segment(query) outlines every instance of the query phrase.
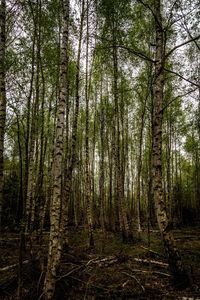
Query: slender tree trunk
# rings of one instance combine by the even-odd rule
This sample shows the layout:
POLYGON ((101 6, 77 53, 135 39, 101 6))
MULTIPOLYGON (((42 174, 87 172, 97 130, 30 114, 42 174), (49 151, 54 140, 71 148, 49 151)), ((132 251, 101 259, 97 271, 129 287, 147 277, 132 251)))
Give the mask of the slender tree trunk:
POLYGON ((124 206, 123 181, 123 174, 121 166, 120 143, 120 134, 119 113, 118 80, 118 55, 117 51, 116 42, 115 32, 113 32, 113 71, 114 81, 113 85, 114 99, 114 122, 115 128, 112 129, 114 129, 115 139, 114 143, 115 161, 115 165, 116 187, 116 197, 119 215, 120 229, 124 240, 128 240, 130 236, 129 228, 126 211, 124 206))
MULTIPOLYGON (((44 191, 44 186, 45 166, 46 150, 47 144, 46 146, 47 141, 47 137, 46 137, 44 132, 45 124, 45 113, 44 109, 45 101, 45 80, 43 67, 41 59, 41 57, 39 57, 40 66, 41 74, 42 87, 41 92, 41 99, 40 120, 41 124, 40 129, 40 147, 38 173, 37 177, 38 177, 36 188, 36 193, 35 197, 36 205, 36 212, 35 210, 37 225, 37 229, 42 229, 39 225, 40 221, 41 221, 42 217, 41 217, 45 202, 44 191)), ((47 125, 49 128, 49 116, 50 112, 48 111, 47 125)), ((40 19, 41 17, 41 0, 40 2, 40 19)))
POLYGON ((36 56, 36 69, 35 92, 35 101, 33 106, 32 119, 31 127, 30 146, 30 155, 29 168, 30 180, 28 186, 27 197, 31 203, 30 222, 30 228, 32 232, 35 224, 36 204, 37 197, 36 192, 37 192, 36 177, 38 164, 39 154, 38 140, 39 136, 38 132, 39 128, 38 120, 39 116, 40 89, 40 70, 41 58, 40 54, 41 50, 41 0, 37 0, 37 9, 35 19, 35 25, 37 29, 36 34, 36 45, 37 49, 36 56))
POLYGON ((105 229, 105 186, 104 188, 105 182, 105 173, 104 169, 105 169, 104 163, 105 149, 105 139, 104 135, 105 129, 105 112, 104 107, 105 105, 103 101, 103 79, 101 75, 101 81, 100 104, 100 150, 100 170, 99 187, 100 207, 100 220, 101 228, 104 233, 105 229))
POLYGON ((18 202, 17 213, 18 221, 20 222, 22 220, 23 216, 24 198, 23 197, 23 162, 22 149, 20 137, 20 128, 19 117, 17 114, 17 136, 19 155, 19 168, 20 186, 19 197, 18 202))
POLYGON ((5 58, 6 36, 6 2, 5 0, 1 0, 0 9, 0 229, 1 231, 2 222, 2 218, 3 196, 3 181, 4 159, 4 137, 5 132, 6 110, 6 97, 5 76, 5 58))
POLYGON ((85 156, 86 154, 85 163, 85 167, 86 193, 87 213, 87 218, 89 234, 89 245, 90 247, 94 247, 93 228, 93 205, 90 188, 90 177, 89 156, 89 91, 90 93, 88 86, 88 62, 89 32, 89 4, 88 0, 87 0, 86 7, 87 14, 86 15, 86 28, 87 26, 86 32, 87 30, 86 37, 86 76, 85 89, 86 109, 86 117, 85 138, 85 156))
POLYGON ((44 286, 44 290, 45 298, 49 300, 53 298, 55 288, 57 271, 59 266, 62 248, 61 222, 62 189, 62 177, 63 149, 64 138, 65 116, 65 111, 67 90, 66 89, 66 61, 67 49, 66 47, 68 31, 66 29, 66 14, 68 14, 69 6, 68 0, 65 1, 63 0, 63 16, 62 39, 61 46, 60 69, 60 82, 59 99, 57 115, 56 133, 55 138, 53 164, 53 176, 52 180, 53 184, 52 193, 53 191, 52 199, 50 215, 50 227, 49 248, 47 269, 45 279, 44 286))
POLYGON ((166 159, 167 167, 166 165, 167 171, 167 203, 169 219, 170 223, 172 220, 172 206, 171 181, 171 146, 172 140, 171 142, 172 136, 172 132, 171 115, 171 108, 168 113, 167 126, 167 137, 166 154, 166 159))
MULTIPOLYGON (((111 231, 115 232, 116 228, 116 218, 114 205, 113 200, 113 192, 114 188, 113 187, 113 183, 114 163, 113 146, 112 148, 113 141, 110 146, 109 144, 108 147, 108 153, 109 171, 109 197, 108 195, 109 201, 109 226, 111 231), (109 149, 110 148, 112 149, 109 149)), ((109 141, 109 133, 107 128, 107 141, 109 141)), ((111 137, 111 141, 113 138, 114 137, 111 137)))
POLYGON ((65 0, 64 19, 64 25, 65 39, 63 39, 63 46, 65 49, 65 53, 63 53, 63 55, 65 54, 64 65, 66 74, 65 78, 66 92, 65 98, 66 98, 65 102, 66 122, 66 136, 65 145, 66 149, 64 165, 64 179, 63 193, 62 210, 61 227, 63 238, 63 248, 68 247, 68 231, 67 227, 68 223, 68 213, 69 197, 65 192, 65 184, 66 176, 68 168, 69 148, 68 142, 69 126, 69 68, 68 70, 69 58, 68 54, 69 48, 69 18, 70 4, 69 0, 65 0))
MULTIPOLYGON (((95 191, 96 193, 95 184, 95 170, 96 164, 95 157, 96 143, 97 141, 96 137, 97 119, 97 87, 96 85, 96 90, 94 100, 94 118, 92 134, 93 134, 92 141, 92 156, 91 169, 92 187, 92 201, 93 211, 95 211, 95 203, 96 205, 95 198, 95 191)), ((97 221, 94 217, 93 222, 93 227, 97 222, 97 221)))
MULTIPOLYGON (((51 201, 50 202, 51 196, 51 185, 52 187, 51 180, 51 164, 49 161, 49 157, 48 159, 48 165, 46 173, 44 177, 44 179, 47 178, 48 183, 46 183, 45 192, 43 193, 43 197, 44 199, 40 205, 39 219, 40 223, 39 228, 40 235, 42 235, 45 219, 46 212, 48 205, 51 201), (49 188, 46 187, 48 186, 49 188)), ((44 159, 45 159, 47 151, 47 147, 50 135, 51 134, 50 125, 51 116, 52 104, 53 92, 49 100, 49 104, 47 120, 46 124, 47 124, 48 129, 46 134, 44 138, 44 146, 43 155, 44 159)), ((50 153, 52 153, 52 149, 50 147, 50 153)))
POLYGON ((152 131, 153 146, 153 150, 152 154, 153 158, 153 191, 154 195, 157 219, 160 231, 161 232, 167 256, 168 256, 169 264, 175 283, 182 286, 190 284, 190 279, 184 267, 172 233, 166 212, 166 208, 164 202, 164 198, 162 184, 162 132, 163 110, 163 101, 164 79, 164 46, 163 31, 161 11, 161 4, 160 0, 154 0, 155 6, 155 10, 156 46, 155 69, 154 90, 153 88, 154 93, 153 132, 152 131))
POLYGON ((140 232, 142 231, 141 224, 141 180, 142 162, 142 154, 143 140, 143 136, 145 121, 146 105, 147 97, 145 98, 145 102, 143 105, 141 119, 139 135, 139 147, 138 152, 137 171, 137 217, 138 233, 140 237, 140 232))
MULTIPOLYGON (((78 50, 76 66, 76 81, 75 85, 76 89, 75 102, 75 108, 73 122, 72 130, 71 145, 71 153, 69 161, 68 167, 65 166, 64 179, 63 197, 64 205, 64 209, 62 210, 62 214, 61 227, 64 237, 64 243, 68 243, 67 225, 68 221, 68 215, 67 208, 69 203, 72 181, 73 170, 77 160, 76 147, 77 149, 77 137, 78 117, 79 113, 80 85, 80 64, 81 50, 82 42, 83 28, 85 8, 85 0, 82 0, 82 7, 80 25, 80 33, 79 37, 78 50)), ((69 9, 69 0, 65 0, 66 5, 69 9)), ((65 19, 67 20, 67 15, 65 19)), ((66 41, 66 46, 67 44, 67 39, 66 41)), ((68 31, 65 32, 68 33, 68 31)), ((66 67, 67 69, 67 64, 66 67)))
MULTIPOLYGON (((31 117, 31 101, 33 93, 33 89, 35 70, 35 56, 36 36, 37 30, 36 26, 35 21, 34 22, 34 26, 33 39, 31 59, 32 60, 31 65, 31 72, 30 87, 29 94, 27 100, 27 113, 26 124, 25 145, 25 162, 24 183, 24 193, 25 205, 23 215, 24 215, 25 223, 25 231, 27 231, 29 227, 29 222, 31 205, 30 192, 28 197, 28 190, 30 190, 30 181, 32 181, 32 178, 31 180, 29 175, 30 167, 30 137, 31 117)), ((32 16, 34 21, 34 16, 33 9, 30 1, 30 5, 32 16)))

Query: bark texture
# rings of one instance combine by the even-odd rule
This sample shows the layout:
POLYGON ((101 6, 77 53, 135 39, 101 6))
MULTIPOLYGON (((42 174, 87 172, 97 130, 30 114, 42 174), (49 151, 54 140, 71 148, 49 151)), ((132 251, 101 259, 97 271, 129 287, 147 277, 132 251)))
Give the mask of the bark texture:
POLYGON ((73 170, 77 160, 76 154, 77 140, 77 132, 78 120, 79 110, 80 94, 79 96, 80 90, 79 92, 80 86, 80 66, 81 50, 82 42, 83 26, 84 18, 85 0, 83 0, 82 3, 82 8, 80 24, 80 33, 79 37, 78 50, 76 66, 76 80, 75 84, 76 88, 75 103, 75 107, 73 123, 72 129, 71 144, 71 153, 68 165, 65 166, 64 182, 63 195, 63 203, 62 212, 61 227, 62 233, 64 237, 64 244, 67 245, 68 241, 67 242, 68 231, 67 227, 68 223, 68 208, 70 197, 72 182, 72 180, 73 170))
POLYGON ((62 190, 62 174, 63 152, 64 135, 65 117, 65 110, 67 90, 66 89, 66 63, 68 31, 66 28, 66 15, 69 9, 69 2, 66 0, 64 0, 62 4, 63 4, 63 16, 62 39, 61 46, 60 69, 60 86, 56 128, 55 143, 54 154, 53 167, 53 176, 52 201, 50 209, 50 227, 49 248, 47 270, 45 278, 44 287, 44 293, 46 299, 52 299, 54 294, 56 279, 57 271, 59 267, 62 248, 62 239, 60 227, 61 221, 62 190))
POLYGON ((154 0, 155 10, 155 18, 156 40, 155 70, 155 75, 153 91, 154 96, 153 119, 152 133, 153 145, 152 154, 153 166, 153 191, 155 202, 156 214, 159 227, 163 240, 166 253, 169 261, 169 265, 174 279, 175 284, 182 286, 187 286, 190 282, 190 278, 184 266, 177 248, 167 215, 166 210, 162 185, 162 133, 163 111, 163 101, 164 79, 164 62, 165 58, 164 47, 164 33, 162 24, 161 5, 161 0, 154 0))
POLYGON ((2 209, 3 203, 3 171, 4 167, 3 164, 4 158, 3 160, 4 148, 4 137, 5 131, 6 109, 6 99, 5 78, 5 53, 6 33, 5 29, 6 23, 6 2, 5 0, 1 0, 0 9, 0 230, 1 228, 2 209))
POLYGON ((89 32, 89 5, 88 0, 86 2, 87 17, 86 20, 87 25, 86 44, 86 77, 85 90, 86 110, 86 117, 85 138, 85 161, 86 167, 85 165, 86 189, 86 193, 87 213, 87 217, 89 236, 89 246, 92 247, 94 246, 93 231, 93 206, 90 188, 91 184, 90 183, 90 176, 89 155, 89 95, 88 74, 88 62, 89 32))

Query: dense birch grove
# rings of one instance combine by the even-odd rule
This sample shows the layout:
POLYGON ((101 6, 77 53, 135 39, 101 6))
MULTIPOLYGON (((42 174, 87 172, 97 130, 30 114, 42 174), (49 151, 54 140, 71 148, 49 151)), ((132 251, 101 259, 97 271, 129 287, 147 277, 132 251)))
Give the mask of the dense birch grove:
MULTIPOLYGON (((36 233, 41 243, 48 237, 48 252, 45 263, 38 252, 42 274, 43 285, 41 297, 53 299, 62 256, 70 247, 70 231, 80 229, 87 233, 84 240, 90 250, 96 246, 95 233, 98 229, 104 236, 110 231, 131 247, 140 239, 144 232, 159 229, 174 284, 186 287, 192 285, 192 276, 177 247, 172 229, 198 225, 200 220, 200 42, 199 13, 199 1, 131 0, 44 0, 1 0, 0 7, 0 220, 1 232, 19 232, 21 241, 21 254, 36 233)), ((18 299, 22 299, 22 289, 20 279, 18 285, 18 299)))

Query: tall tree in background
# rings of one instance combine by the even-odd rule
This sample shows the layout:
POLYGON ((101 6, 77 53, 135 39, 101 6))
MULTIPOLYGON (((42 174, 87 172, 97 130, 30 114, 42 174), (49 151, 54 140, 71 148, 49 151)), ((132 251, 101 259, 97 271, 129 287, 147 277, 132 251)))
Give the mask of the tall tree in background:
POLYGON ((73 172, 75 165, 77 161, 77 139, 78 131, 77 129, 78 125, 78 121, 80 101, 80 79, 81 81, 80 75, 81 59, 82 41, 84 21, 85 11, 85 0, 82 0, 81 5, 80 27, 79 28, 78 50, 76 62, 75 81, 75 95, 74 112, 72 126, 71 142, 71 146, 68 165, 67 163, 65 166, 64 183, 63 191, 64 207, 65 209, 62 214, 62 226, 63 234, 65 238, 65 244, 67 244, 68 243, 67 238, 67 234, 68 212, 68 207, 70 199, 71 188, 73 176, 73 172))
POLYGON ((2 211, 3 201, 3 184, 4 156, 4 138, 5 131, 6 109, 6 98, 5 77, 5 58, 6 36, 6 2, 5 0, 1 0, 0 9, 0 230, 1 228, 2 211))
POLYGON ((41 5, 41 1, 37 0, 35 8, 30 1, 29 5, 34 26, 33 34, 32 57, 32 70, 29 95, 27 106, 27 122, 26 143, 27 151, 28 167, 26 177, 27 182, 26 191, 26 232, 33 228, 35 218, 36 200, 36 172, 37 168, 38 152, 38 121, 40 98, 40 81, 41 73, 40 75, 41 65, 41 5))
POLYGON ((88 72, 89 56, 88 58, 89 52, 88 54, 89 48, 89 4, 88 0, 87 0, 86 4, 86 8, 87 12, 86 15, 86 69, 85 90, 86 110, 86 116, 85 137, 85 163, 86 189, 86 198, 87 212, 87 216, 89 235, 89 246, 92 247, 94 246, 93 231, 93 206, 91 194, 91 183, 90 185, 91 180, 90 176, 89 151, 89 103, 90 93, 89 86, 90 88, 88 77, 88 72))

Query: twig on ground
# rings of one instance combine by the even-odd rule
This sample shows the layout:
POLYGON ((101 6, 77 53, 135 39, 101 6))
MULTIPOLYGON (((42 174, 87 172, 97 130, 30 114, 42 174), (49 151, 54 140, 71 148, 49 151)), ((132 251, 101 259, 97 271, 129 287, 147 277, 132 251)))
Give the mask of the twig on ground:
POLYGON ((106 257, 102 259, 97 259, 92 261, 91 259, 91 261, 92 263, 97 264, 98 264, 99 267, 106 266, 108 266, 114 263, 118 262, 119 259, 115 256, 109 256, 107 257, 106 257))
POLYGON ((141 288, 143 292, 145 292, 145 288, 144 287, 140 282, 134 275, 124 272, 121 272, 124 274, 134 279, 138 284, 141 288))
MULTIPOLYGON (((18 267, 18 263, 16 264, 15 264, 8 266, 5 267, 0 269, 0 273, 1 272, 7 271, 16 267, 18 267)), ((23 263, 23 265, 28 263, 31 261, 28 260, 24 260, 26 261, 23 261, 22 265, 23 263)))
POLYGON ((82 268, 84 266, 80 265, 82 266, 79 266, 75 268, 74 268, 66 274, 62 276, 61 276, 56 280, 58 281, 69 276, 74 272, 82 268))
POLYGON ((129 269, 133 272, 138 272, 148 274, 148 273, 162 275, 167 277, 171 277, 171 275, 167 273, 156 271, 146 270, 132 269, 131 268, 129 269))
POLYGON ((146 248, 148 247, 140 246, 142 249, 146 250, 151 253, 157 255, 161 257, 164 257, 162 254, 155 251, 151 249, 146 248))

